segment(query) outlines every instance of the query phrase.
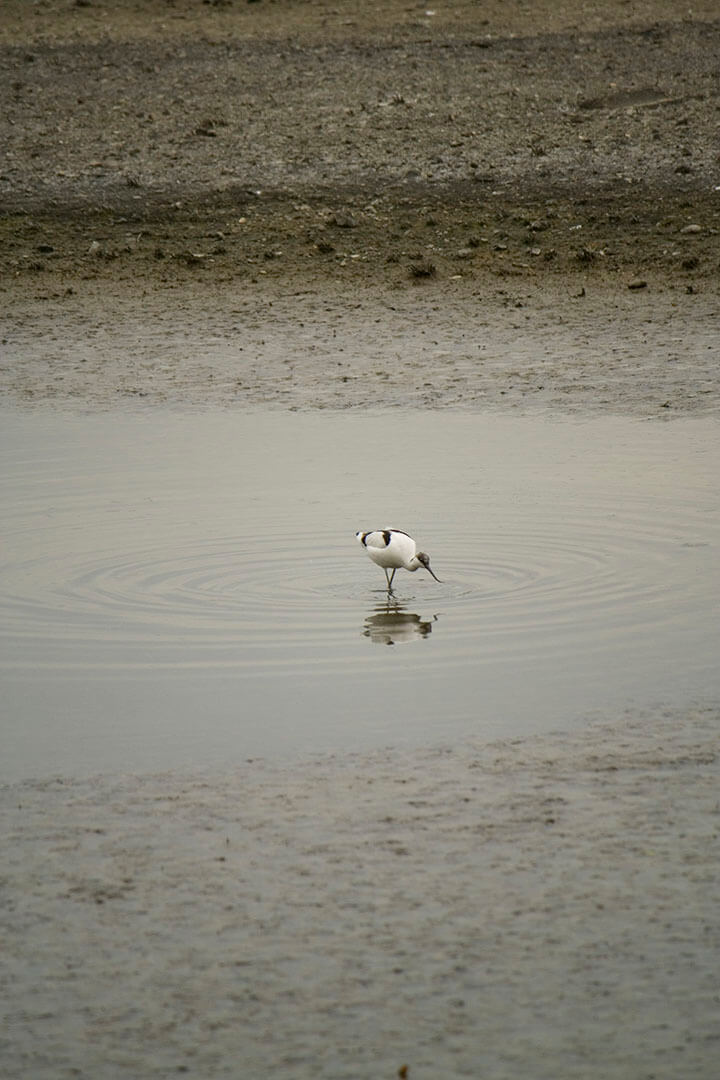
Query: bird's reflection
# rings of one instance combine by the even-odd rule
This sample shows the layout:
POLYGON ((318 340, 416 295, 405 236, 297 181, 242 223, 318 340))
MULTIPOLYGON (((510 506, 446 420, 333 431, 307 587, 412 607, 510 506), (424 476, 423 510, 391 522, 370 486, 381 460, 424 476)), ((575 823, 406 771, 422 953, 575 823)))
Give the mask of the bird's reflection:
POLYGON ((439 616, 435 615, 430 619, 423 619, 419 614, 407 611, 406 606, 389 595, 384 603, 377 605, 372 613, 366 617, 362 633, 375 644, 388 645, 402 644, 421 638, 427 638, 439 616))

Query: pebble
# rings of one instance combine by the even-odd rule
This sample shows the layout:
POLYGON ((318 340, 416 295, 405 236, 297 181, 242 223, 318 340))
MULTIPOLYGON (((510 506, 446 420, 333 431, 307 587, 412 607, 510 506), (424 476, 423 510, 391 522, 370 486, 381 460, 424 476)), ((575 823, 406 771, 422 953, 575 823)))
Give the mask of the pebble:
POLYGON ((628 283, 628 289, 634 290, 638 290, 643 289, 647 287, 647 281, 643 279, 635 279, 628 283))
POLYGON ((336 212, 329 220, 329 224, 341 228, 352 229, 357 227, 357 221, 351 213, 347 212, 336 212))
POLYGON ((681 229, 681 234, 696 234, 702 232, 702 226, 698 224, 690 224, 681 229))

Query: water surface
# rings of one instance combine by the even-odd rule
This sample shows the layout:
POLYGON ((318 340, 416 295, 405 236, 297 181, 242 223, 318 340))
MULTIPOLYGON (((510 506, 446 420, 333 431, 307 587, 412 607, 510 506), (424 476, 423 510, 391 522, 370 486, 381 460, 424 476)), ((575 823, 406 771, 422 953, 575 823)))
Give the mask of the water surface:
POLYGON ((0 573, 3 777, 165 768, 348 747, 362 748, 547 731, 581 721, 595 710, 653 703, 677 705, 720 697, 717 597, 720 593, 720 426, 710 420, 654 423, 604 418, 585 422, 437 412, 406 415, 255 412, 181 415, 155 410, 147 413, 84 416, 7 411, 2 415, 4 551, 0 573), (369 561, 353 536, 356 530, 388 526, 409 530, 429 553, 442 585, 423 572, 396 574, 395 596, 388 601, 382 571, 369 561))

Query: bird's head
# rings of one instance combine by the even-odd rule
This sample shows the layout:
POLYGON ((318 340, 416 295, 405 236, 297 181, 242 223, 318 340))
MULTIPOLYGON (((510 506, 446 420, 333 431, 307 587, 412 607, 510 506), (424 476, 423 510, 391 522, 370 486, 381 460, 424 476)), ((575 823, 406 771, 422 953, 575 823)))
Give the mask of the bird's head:
MULTIPOLYGON (((416 552, 415 558, 420 566, 421 564, 431 575, 435 580, 441 583, 431 568, 429 557, 425 552, 416 552)), ((412 568, 415 569, 419 568, 419 566, 412 568)))

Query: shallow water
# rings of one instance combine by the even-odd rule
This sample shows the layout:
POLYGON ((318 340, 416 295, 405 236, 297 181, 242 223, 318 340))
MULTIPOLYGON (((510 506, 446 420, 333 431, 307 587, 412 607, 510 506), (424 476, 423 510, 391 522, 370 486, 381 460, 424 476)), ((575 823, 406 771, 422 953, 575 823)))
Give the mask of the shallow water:
POLYGON ((711 421, 653 423, 604 418, 587 422, 445 412, 404 415, 254 412, 181 415, 155 410, 144 414, 71 415, 6 411, 2 417, 4 553, 0 570, 3 779, 55 773, 155 769, 321 750, 522 734, 565 727, 596 710, 651 703, 678 705, 720 697, 717 597, 720 593, 720 425, 711 421), (388 602, 382 571, 369 561, 353 536, 356 530, 387 526, 405 529, 429 552, 441 585, 425 573, 397 571, 395 597, 388 602))

